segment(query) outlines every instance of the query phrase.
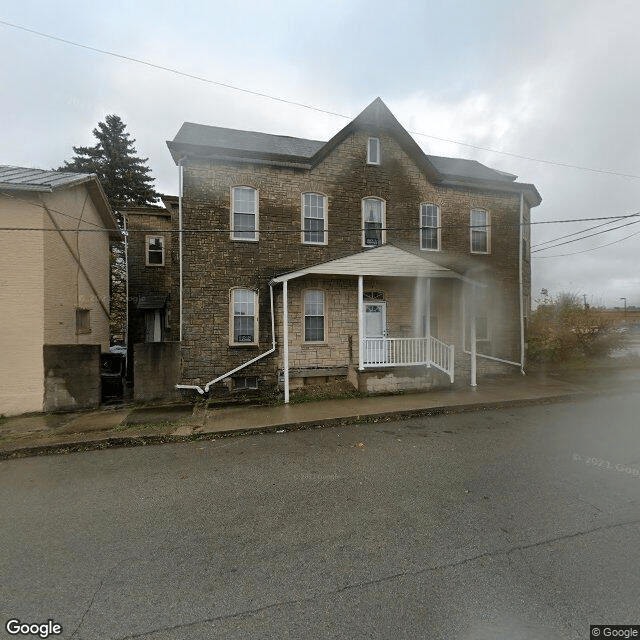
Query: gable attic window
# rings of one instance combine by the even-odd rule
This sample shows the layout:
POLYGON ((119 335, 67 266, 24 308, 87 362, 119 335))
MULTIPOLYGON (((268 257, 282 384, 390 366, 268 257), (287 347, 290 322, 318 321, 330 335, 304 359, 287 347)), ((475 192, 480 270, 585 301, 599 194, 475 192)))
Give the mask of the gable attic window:
POLYGON ((77 308, 75 311, 76 331, 77 334, 84 334, 91 333, 90 314, 90 309, 77 308))
POLYGON ((164 237, 160 236, 146 236, 146 266, 164 266, 164 237))
POLYGON ((371 136, 368 140, 367 153, 367 164, 378 165, 380 164, 380 143, 379 139, 371 136))
POLYGON ((385 223, 385 202, 379 198, 371 197, 362 200, 362 221, 363 235, 362 242, 364 247, 371 248, 380 246, 384 243, 386 238, 384 229, 385 223))
POLYGON ((235 240, 258 241, 257 229, 258 231, 258 193, 256 189, 249 187, 240 186, 232 188, 231 199, 231 238, 235 240))
POLYGON ((327 225, 327 213, 326 196, 315 193, 303 193, 303 244, 316 244, 327 245, 326 231, 327 225))

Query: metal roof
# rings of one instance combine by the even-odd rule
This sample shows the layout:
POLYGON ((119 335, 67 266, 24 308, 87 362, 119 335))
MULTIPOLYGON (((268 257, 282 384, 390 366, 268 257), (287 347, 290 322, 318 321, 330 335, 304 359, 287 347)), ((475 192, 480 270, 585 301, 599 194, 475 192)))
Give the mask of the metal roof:
POLYGON ((53 171, 4 165, 0 165, 0 188, 4 188, 37 191, 51 191, 59 187, 69 186, 87 181, 91 178, 92 174, 53 171))
POLYGON ((427 155, 429 159, 436 168, 444 177, 449 178, 457 177, 484 180, 492 180, 513 182, 518 176, 492 169, 474 160, 427 155))

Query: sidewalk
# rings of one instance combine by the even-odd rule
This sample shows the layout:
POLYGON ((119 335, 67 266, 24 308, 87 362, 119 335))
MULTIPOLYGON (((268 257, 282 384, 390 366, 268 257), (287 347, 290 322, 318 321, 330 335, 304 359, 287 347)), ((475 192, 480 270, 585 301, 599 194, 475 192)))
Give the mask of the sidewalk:
POLYGON ((202 405, 134 406, 105 407, 95 411, 60 414, 41 414, 0 419, 0 459, 58 452, 78 451, 116 446, 130 446, 218 437, 244 433, 370 422, 422 415, 478 410, 577 399, 626 387, 639 388, 640 371, 624 369, 608 372, 604 375, 585 374, 561 379, 556 376, 536 376, 480 382, 477 388, 466 387, 411 394, 311 402, 295 405, 206 408, 202 405))

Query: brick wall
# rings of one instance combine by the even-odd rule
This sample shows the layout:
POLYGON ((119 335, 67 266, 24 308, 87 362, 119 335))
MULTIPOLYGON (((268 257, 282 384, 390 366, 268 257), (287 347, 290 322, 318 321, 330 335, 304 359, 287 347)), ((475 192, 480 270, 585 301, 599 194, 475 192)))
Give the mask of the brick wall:
MULTIPOLYGON (((342 142, 325 160, 311 170, 280 167, 200 161, 192 161, 184 168, 184 227, 206 231, 184 236, 184 329, 182 374, 184 383, 202 383, 246 361, 270 347, 268 283, 274 276, 362 250, 361 205, 363 197, 374 196, 386 201, 387 242, 419 248, 419 203, 430 202, 441 207, 442 252, 424 252, 429 258, 488 283, 487 307, 500 310, 493 327, 503 357, 516 358, 519 341, 518 301, 519 195, 438 186, 430 183, 420 168, 407 156, 393 138, 373 131, 381 140, 381 166, 366 165, 367 131, 357 131, 342 142), (233 286, 259 290, 260 312, 259 346, 229 347, 229 291, 233 286), (259 190, 259 226, 263 231, 258 242, 231 241, 227 230, 230 225, 230 188, 245 185, 259 190), (312 246, 301 244, 301 193, 314 191, 328 196, 328 246, 312 246), (469 215, 472 208, 485 208, 491 216, 491 255, 470 255, 469 215)), ((346 354, 344 335, 325 347, 305 347, 307 353, 325 362, 337 361, 346 354)), ((345 330, 357 329, 357 317, 347 320, 352 297, 337 288, 330 295, 345 299, 333 323, 343 323, 345 330)), ((272 376, 277 363, 270 357, 247 370, 245 375, 272 376)), ((291 331, 294 342, 301 325, 299 298, 292 298, 293 312, 291 331)), ((411 299, 411 284, 388 291, 398 305, 411 299)), ((455 303, 441 292, 443 314, 461 319, 455 303)), ((390 299, 390 330, 404 331, 412 323, 394 318, 390 299)), ((312 360, 301 356, 303 346, 293 343, 296 362, 312 360)), ((295 286, 291 287, 294 296, 299 295, 295 286)))

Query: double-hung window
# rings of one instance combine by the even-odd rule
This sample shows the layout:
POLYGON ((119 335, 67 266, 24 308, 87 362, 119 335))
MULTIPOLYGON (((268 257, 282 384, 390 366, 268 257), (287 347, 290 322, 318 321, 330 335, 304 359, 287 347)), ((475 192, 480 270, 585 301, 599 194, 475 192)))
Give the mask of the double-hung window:
POLYGON ((146 266, 164 266, 164 237, 160 236, 146 236, 146 266))
POLYGON ((470 216, 470 229, 471 253, 490 253, 490 221, 488 212, 481 209, 472 209, 470 216))
POLYGON ((368 138, 367 155, 367 164, 380 165, 380 139, 373 137, 368 138))
POLYGON ((232 323, 232 327, 231 344, 253 344, 257 343, 257 295, 255 291, 247 289, 238 288, 231 291, 232 323))
POLYGON ((304 193, 302 206, 303 210, 303 236, 302 241, 306 244, 327 244, 327 200, 325 195, 314 193, 304 193))
POLYGON ((362 200, 363 241, 363 246, 369 248, 380 246, 385 242, 385 202, 378 198, 366 198, 362 200))
POLYGON ((440 208, 436 205, 432 204, 422 203, 420 213, 420 246, 422 250, 440 250, 440 208))
POLYGON ((322 342, 325 338, 325 316, 324 293, 321 291, 306 291, 304 297, 304 338, 305 342, 322 342))
POLYGON ((231 238, 235 240, 243 240, 256 241, 258 238, 258 193, 256 189, 248 187, 241 186, 232 188, 231 202, 232 206, 231 225, 231 238))

